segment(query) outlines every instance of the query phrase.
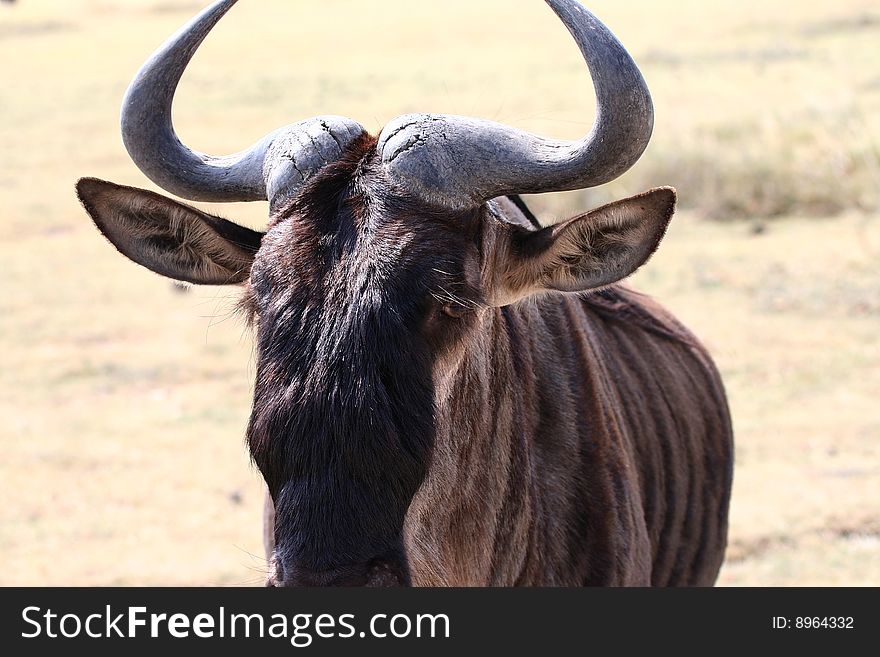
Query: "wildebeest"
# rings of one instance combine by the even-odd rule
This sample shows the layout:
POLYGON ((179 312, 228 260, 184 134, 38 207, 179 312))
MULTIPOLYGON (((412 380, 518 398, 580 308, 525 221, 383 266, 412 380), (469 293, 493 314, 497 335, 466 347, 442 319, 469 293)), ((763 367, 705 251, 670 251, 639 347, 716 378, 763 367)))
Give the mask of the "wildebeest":
POLYGON ((399 117, 373 137, 351 119, 327 115, 280 128, 239 154, 218 158, 193 151, 179 142, 171 123, 171 104, 179 80, 196 48, 236 0, 215 2, 161 47, 139 71, 124 99, 121 131, 133 161, 153 182, 182 198, 200 201, 269 200, 268 230, 259 233, 157 194, 88 178, 78 182, 78 196, 99 229, 122 254, 164 276, 201 285, 243 285, 243 305, 256 328, 257 371, 247 443, 268 488, 266 541, 271 585, 710 585, 717 576, 725 548, 732 469, 732 430, 722 382, 705 349, 681 324, 649 298, 617 284, 651 257, 674 214, 675 191, 661 187, 550 225, 541 225, 517 195, 592 187, 614 179, 639 159, 654 128, 649 90, 633 60, 609 30, 574 0, 546 0, 574 37, 592 74, 599 113, 591 134, 577 142, 548 139, 485 120, 423 113, 399 117))

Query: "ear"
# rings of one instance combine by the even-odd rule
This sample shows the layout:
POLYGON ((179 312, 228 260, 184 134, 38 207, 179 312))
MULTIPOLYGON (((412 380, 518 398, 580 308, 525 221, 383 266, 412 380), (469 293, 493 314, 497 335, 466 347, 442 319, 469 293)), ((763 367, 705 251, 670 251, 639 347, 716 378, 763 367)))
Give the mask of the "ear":
POLYGON ((676 194, 674 188, 662 187, 599 208, 551 227, 532 232, 516 231, 510 234, 508 247, 495 266, 501 267, 497 293, 498 305, 505 305, 531 294, 542 291, 581 292, 606 286, 625 278, 646 262, 656 249, 666 230, 675 208, 676 194))
POLYGON ((100 231, 121 253, 137 263, 159 274, 178 280, 197 284, 216 285, 240 283, 247 280, 255 254, 259 247, 263 234, 209 214, 149 191, 123 186, 92 178, 83 178, 77 183, 76 190, 80 201, 100 231))

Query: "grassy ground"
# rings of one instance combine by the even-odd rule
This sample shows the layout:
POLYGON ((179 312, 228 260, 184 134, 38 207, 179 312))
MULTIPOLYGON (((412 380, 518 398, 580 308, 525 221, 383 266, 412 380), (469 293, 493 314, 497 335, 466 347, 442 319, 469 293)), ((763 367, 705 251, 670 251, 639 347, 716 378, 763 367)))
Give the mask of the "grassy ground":
MULTIPOLYGON (((739 445, 729 555, 720 581, 725 584, 880 584, 880 268, 880 224, 875 217, 880 179, 880 13, 870 0, 667 2, 597 0, 590 5, 632 49, 653 90, 658 113, 654 142, 642 162, 626 177, 597 191, 535 199, 543 212, 561 212, 663 183, 678 186, 685 207, 656 258, 637 276, 636 285, 664 301, 701 335, 716 355, 730 392, 739 445), (708 222, 746 215, 745 223, 708 222)), ((149 186, 126 157, 118 135, 118 105, 128 80, 147 53, 205 3, 188 1, 22 0, 13 8, 0 5, 0 197, 5 216, 0 225, 0 347, 4 356, 0 377, 0 557, 5 565, 0 584, 240 584, 260 581, 260 480, 249 465, 242 441, 253 373, 251 338, 231 313, 235 292, 203 289, 182 294, 168 282, 125 261, 100 238, 74 200, 73 183, 82 174, 149 186)), ((210 37, 184 81, 175 110, 180 134, 195 147, 214 153, 235 151, 276 126, 317 113, 346 113, 374 130, 399 113, 424 110, 485 116, 559 137, 576 137, 592 123, 592 93, 575 48, 545 6, 538 0, 428 3, 289 0, 243 1, 210 37)), ((264 220, 265 204, 224 206, 223 214, 257 227, 264 220)))

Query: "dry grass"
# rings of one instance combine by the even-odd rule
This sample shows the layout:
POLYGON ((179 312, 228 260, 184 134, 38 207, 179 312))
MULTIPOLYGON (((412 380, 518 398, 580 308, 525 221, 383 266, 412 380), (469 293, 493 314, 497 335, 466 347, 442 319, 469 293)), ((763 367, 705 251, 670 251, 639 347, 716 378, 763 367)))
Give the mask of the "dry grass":
POLYGON ((880 324, 880 224, 852 215, 832 221, 787 220, 774 223, 759 235, 744 226, 709 224, 680 217, 655 258, 637 276, 636 284, 660 298, 707 342, 723 373, 733 413, 738 445, 731 523, 731 548, 720 582, 727 584, 832 585, 880 584, 880 419, 876 401, 880 395, 880 343, 876 338, 880 324))
MULTIPOLYGON (((591 5, 631 47, 653 89, 658 116, 654 142, 642 162, 626 177, 597 191, 536 199, 543 211, 568 211, 660 183, 679 186, 685 208, 655 259, 637 278, 637 285, 665 301, 704 338, 718 358, 730 392, 739 443, 729 558, 720 581, 727 584, 880 584, 880 343, 880 224, 869 215, 877 210, 880 103, 880 25, 870 0, 676 2, 595 2, 591 5), (841 213, 833 222, 790 217, 765 225, 700 223, 697 214, 722 218, 841 213)), ((0 510, 2 584, 228 584, 260 581, 260 484, 242 445, 252 374, 250 337, 230 312, 235 292, 201 289, 182 295, 168 282, 130 264, 99 238, 73 197, 73 182, 85 174, 146 186, 119 143, 116 114, 126 83, 147 53, 203 3, 144 0, 23 1, 0 9, 0 58, 2 70, 0 189, 5 216, 0 226, 0 343, 5 359, 0 375, 0 510)), ((540 1, 452 0, 441 5, 387 0, 375 3, 266 0, 241 3, 205 44, 183 84, 176 110, 179 131, 194 147, 229 153, 278 125, 317 113, 349 114, 374 130, 399 113, 424 110, 485 116, 555 136, 576 137, 592 122, 591 90, 571 41, 540 1)), ((222 213, 258 227, 264 218, 265 204, 225 206, 222 213)))

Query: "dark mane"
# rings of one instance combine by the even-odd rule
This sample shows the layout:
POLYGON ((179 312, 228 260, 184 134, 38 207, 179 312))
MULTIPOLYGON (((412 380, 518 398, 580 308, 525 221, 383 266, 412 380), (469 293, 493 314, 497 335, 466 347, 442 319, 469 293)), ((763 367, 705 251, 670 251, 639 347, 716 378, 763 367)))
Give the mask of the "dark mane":
MULTIPOLYGON (((283 562, 301 566, 339 582, 357 583, 367 571, 351 574, 337 569, 378 557, 401 566, 406 563, 402 545, 402 525, 408 505, 424 477, 431 454, 433 431, 433 395, 430 354, 418 330, 426 254, 438 250, 438 241, 429 237, 410 244, 406 254, 396 248, 409 224, 394 213, 375 210, 390 203, 373 182, 381 173, 374 159, 375 138, 364 134, 335 162, 324 167, 303 186, 303 191, 274 213, 251 275, 251 304, 257 305, 257 379, 248 439, 252 455, 266 480, 278 510, 277 550, 283 562)), ((404 570, 395 575, 402 583, 408 576, 404 570)))

